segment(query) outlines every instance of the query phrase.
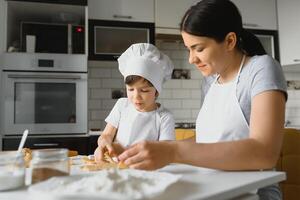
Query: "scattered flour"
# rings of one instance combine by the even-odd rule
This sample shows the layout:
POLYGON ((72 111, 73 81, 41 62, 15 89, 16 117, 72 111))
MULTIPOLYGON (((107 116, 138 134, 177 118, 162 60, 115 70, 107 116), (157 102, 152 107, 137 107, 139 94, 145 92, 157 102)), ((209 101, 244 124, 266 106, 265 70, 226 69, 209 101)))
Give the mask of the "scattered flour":
POLYGON ((50 192, 69 194, 80 193, 78 194, 101 195, 108 195, 112 198, 122 198, 122 199, 126 198, 139 199, 151 195, 157 194, 162 191, 166 189, 169 185, 177 181, 180 176, 166 173, 158 172, 149 172, 137 170, 128 169, 124 170, 112 169, 107 170, 103 170, 97 173, 86 175, 88 176, 77 176, 77 178, 72 179, 71 177, 67 178, 54 178, 47 180, 48 184, 43 187, 38 188, 33 185, 31 189, 36 189, 43 190, 42 192, 46 190, 50 192))

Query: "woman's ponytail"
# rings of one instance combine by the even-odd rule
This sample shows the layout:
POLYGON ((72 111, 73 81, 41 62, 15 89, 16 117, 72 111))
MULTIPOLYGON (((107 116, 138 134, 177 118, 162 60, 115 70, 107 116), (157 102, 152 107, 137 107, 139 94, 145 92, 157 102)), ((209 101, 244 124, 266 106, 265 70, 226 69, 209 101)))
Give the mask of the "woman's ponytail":
POLYGON ((259 40, 254 34, 247 30, 243 28, 240 34, 240 40, 238 44, 241 50, 245 52, 245 53, 250 56, 259 55, 263 55, 267 53, 259 40))

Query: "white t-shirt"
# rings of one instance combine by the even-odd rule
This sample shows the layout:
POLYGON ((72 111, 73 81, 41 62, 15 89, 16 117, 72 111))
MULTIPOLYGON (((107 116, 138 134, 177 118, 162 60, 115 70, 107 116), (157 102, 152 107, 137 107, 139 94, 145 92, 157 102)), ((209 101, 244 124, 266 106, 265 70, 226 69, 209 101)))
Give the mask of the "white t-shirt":
POLYGON ((127 98, 120 98, 116 103, 112 110, 108 116, 105 121, 118 129, 116 137, 116 141, 126 147, 140 141, 147 140, 157 141, 158 140, 175 140, 175 124, 173 116, 169 111, 161 106, 155 110, 148 112, 143 112, 137 111, 127 98))

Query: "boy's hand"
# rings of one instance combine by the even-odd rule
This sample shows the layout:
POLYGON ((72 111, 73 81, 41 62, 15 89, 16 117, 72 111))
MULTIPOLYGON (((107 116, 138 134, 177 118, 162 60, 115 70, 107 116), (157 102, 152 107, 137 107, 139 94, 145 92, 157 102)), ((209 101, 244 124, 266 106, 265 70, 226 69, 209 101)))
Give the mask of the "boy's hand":
POLYGON ((104 145, 104 143, 102 143, 103 146, 101 146, 99 145, 96 149, 94 153, 95 157, 95 161, 99 163, 103 162, 107 162, 105 158, 105 152, 109 152, 107 153, 112 157, 116 157, 122 153, 125 149, 121 144, 117 143, 112 143, 105 146, 104 145))

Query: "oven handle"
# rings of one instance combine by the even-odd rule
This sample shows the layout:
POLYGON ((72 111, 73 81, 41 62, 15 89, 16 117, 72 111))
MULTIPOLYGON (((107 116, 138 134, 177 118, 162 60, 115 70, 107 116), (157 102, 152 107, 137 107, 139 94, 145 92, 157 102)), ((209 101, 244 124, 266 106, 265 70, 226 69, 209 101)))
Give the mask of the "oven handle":
POLYGON ((38 147, 50 147, 59 146, 59 144, 57 143, 37 143, 33 144, 33 146, 38 147))
POLYGON ((34 75, 18 74, 8 74, 8 78, 24 78, 33 79, 31 78, 38 79, 81 79, 81 76, 79 75, 48 75, 50 74, 46 75, 34 75))

